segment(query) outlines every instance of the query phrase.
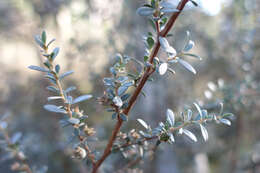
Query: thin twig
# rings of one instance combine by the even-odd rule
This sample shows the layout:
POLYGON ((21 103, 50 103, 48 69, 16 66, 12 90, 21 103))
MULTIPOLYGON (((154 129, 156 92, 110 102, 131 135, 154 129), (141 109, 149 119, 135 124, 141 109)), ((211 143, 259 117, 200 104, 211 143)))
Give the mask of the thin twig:
MULTIPOLYGON (((96 173, 98 169, 105 159, 110 155, 112 147, 117 135, 119 132, 123 122, 121 119, 118 119, 111 136, 105 149, 103 154, 99 160, 98 160, 93 168, 93 169, 92 173, 96 173)), ((152 73, 150 72, 154 71, 153 67, 148 67, 143 75, 140 82, 136 88, 134 92, 129 101, 128 106, 124 111, 124 114, 128 116, 128 114, 133 106, 146 82, 149 78, 152 73)), ((183 0, 178 4, 177 8, 179 12, 173 14, 163 30, 161 32, 157 33, 159 36, 166 36, 174 24, 176 20, 186 4, 189 0, 183 0)), ((150 56, 149 61, 153 65, 153 61, 156 56, 157 55, 160 48, 159 37, 157 37, 157 41, 150 56)))

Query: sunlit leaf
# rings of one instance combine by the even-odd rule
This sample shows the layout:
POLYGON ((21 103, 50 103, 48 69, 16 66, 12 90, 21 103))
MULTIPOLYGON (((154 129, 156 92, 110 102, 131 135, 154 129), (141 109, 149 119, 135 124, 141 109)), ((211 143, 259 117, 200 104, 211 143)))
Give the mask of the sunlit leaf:
POLYGON ((87 95, 83 95, 78 97, 73 100, 72 104, 75 104, 89 99, 92 98, 92 95, 86 94, 87 95))
POLYGON ((169 123, 171 127, 173 127, 175 123, 175 116, 172 110, 171 109, 167 109, 167 114, 166 112, 167 119, 166 119, 168 123, 169 123))
POLYGON ((159 73, 160 75, 164 75, 167 71, 168 67, 168 64, 166 63, 162 63, 159 67, 159 73))
POLYGON ((194 74, 196 74, 196 70, 187 62, 181 59, 178 60, 178 61, 181 65, 194 74))
POLYGON ((140 119, 137 119, 138 122, 146 129, 148 129, 148 125, 147 124, 144 120, 140 119))
POLYGON ((209 140, 208 139, 208 134, 207 130, 204 126, 200 124, 200 127, 202 135, 205 141, 209 140))
POLYGON ((197 142, 197 139, 195 135, 191 132, 189 130, 183 129, 183 133, 186 135, 195 142, 197 142))
POLYGON ((113 101, 116 106, 120 107, 124 104, 123 103, 120 97, 118 96, 117 96, 113 98, 113 101))
POLYGON ((220 122, 226 125, 231 126, 231 121, 227 119, 222 119, 224 118, 218 120, 220 121, 220 122))

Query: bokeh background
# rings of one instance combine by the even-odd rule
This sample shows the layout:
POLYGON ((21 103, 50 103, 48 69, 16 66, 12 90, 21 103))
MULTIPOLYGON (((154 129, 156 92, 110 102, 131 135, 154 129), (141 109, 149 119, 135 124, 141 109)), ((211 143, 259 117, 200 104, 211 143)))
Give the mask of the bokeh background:
MULTIPOLYGON (((260 81, 260 2, 256 0, 200 0, 200 8, 191 8, 183 12, 172 31, 170 42, 178 51, 183 45, 187 29, 191 32, 191 36, 196 45, 192 51, 202 57, 203 61, 187 59, 197 70, 198 74, 193 75, 180 67, 175 68, 176 76, 168 75, 161 77, 154 75, 155 81, 145 86, 146 97, 139 97, 130 117, 129 125, 123 127, 123 131, 133 128, 140 128, 136 122, 136 118, 141 118, 155 126, 160 121, 164 119, 166 109, 170 108, 177 112, 196 101, 200 102, 210 109, 220 101, 224 102, 226 112, 231 112, 235 114, 231 128, 223 125, 209 125, 209 141, 205 143, 201 137, 196 145, 184 138, 177 138, 177 142, 173 145, 163 145, 153 160, 145 160, 140 166, 144 173, 216 173, 220 172, 233 173, 255 173, 260 172, 260 81)), ((146 19, 137 15, 135 11, 145 1, 139 0, 37 0, 0 0, 0 115, 10 113, 8 130, 11 134, 18 131, 22 132, 23 136, 20 142, 24 151, 28 157, 30 165, 36 168, 48 167, 48 173, 79 173, 88 171, 84 164, 70 158, 69 150, 70 146, 66 142, 66 132, 57 124, 61 116, 45 111, 41 106, 47 103, 46 97, 50 94, 45 89, 48 84, 41 74, 27 69, 29 65, 39 65, 43 62, 39 50, 34 41, 34 35, 38 34, 45 28, 49 39, 56 37, 55 45, 61 48, 57 61, 60 63, 63 71, 72 69, 76 72, 64 82, 66 86, 73 84, 79 89, 75 96, 85 93, 91 93, 96 97, 102 96, 104 87, 101 79, 108 76, 108 68, 113 62, 114 55, 119 52, 142 60, 144 53, 143 34, 153 30, 146 19)), ((97 146, 102 148, 110 134, 114 124, 109 114, 94 99, 80 105, 89 116, 89 125, 96 127, 99 142, 97 146)), ((5 156, 0 149, 0 173, 11 173, 10 168, 12 161, 1 159, 5 156)), ((114 172, 114 166, 122 156, 114 154, 106 162, 105 172, 114 172)), ((137 169, 131 172, 141 172, 137 169)))

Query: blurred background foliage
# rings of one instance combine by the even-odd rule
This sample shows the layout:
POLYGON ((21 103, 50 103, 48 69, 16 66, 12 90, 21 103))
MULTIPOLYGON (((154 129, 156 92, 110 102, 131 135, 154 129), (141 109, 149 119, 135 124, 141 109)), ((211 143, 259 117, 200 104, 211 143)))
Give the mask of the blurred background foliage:
MULTIPOLYGON (((194 76, 180 67, 175 68, 176 76, 169 75, 159 78, 155 75, 155 81, 145 86, 146 97, 140 97, 133 111, 128 125, 123 127, 123 131, 133 128, 141 128, 136 122, 136 118, 141 118, 153 125, 164 119, 165 111, 168 107, 177 112, 196 101, 203 103, 206 107, 211 108, 222 100, 225 106, 225 111, 230 111, 236 115, 231 127, 227 128, 222 126, 209 126, 209 142, 205 143, 201 141, 195 144, 186 139, 179 138, 174 145, 163 145, 163 150, 159 150, 153 160, 145 160, 141 167, 146 172, 168 172, 183 173, 187 172, 208 173, 226 172, 233 173, 241 172, 250 173, 260 172, 260 96, 260 2, 256 0, 226 0, 216 1, 200 0, 200 8, 193 8, 185 11, 178 20, 175 28, 171 31, 173 35, 168 41, 178 50, 182 48, 185 38, 186 30, 191 31, 191 35, 196 44, 194 52, 204 59, 200 62, 188 60, 196 67, 198 74, 194 76)), ((41 106, 47 102, 46 97, 50 94, 44 89, 48 84, 39 73, 32 72, 26 67, 32 64, 38 65, 43 61, 32 36, 45 29, 50 39, 54 36, 57 40, 55 44, 61 47, 61 52, 57 60, 61 65, 63 71, 72 69, 76 72, 64 85, 73 84, 78 87, 80 93, 91 93, 96 97, 102 96, 104 87, 102 81, 102 77, 108 77, 108 68, 113 62, 115 53, 119 52, 142 60, 144 53, 144 47, 141 36, 152 29, 147 20, 136 15, 135 10, 145 1, 97 0, 0 0, 0 115, 10 112, 9 126, 10 132, 20 131, 24 134, 21 140, 22 147, 29 159, 29 163, 35 167, 48 166, 48 173, 59 172, 72 173, 88 171, 84 164, 71 159, 66 141, 66 135, 58 123, 59 115, 45 111, 41 106)), ((96 128, 100 141, 94 146, 102 148, 110 134, 114 124, 111 120, 111 115, 104 111, 102 107, 93 100, 80 105, 89 116, 89 124, 96 128)), ((110 173, 115 168, 123 168, 122 155, 114 154, 106 162, 103 169, 110 173)), ((4 154, 0 149, 0 172, 9 173, 12 161, 4 160, 4 154)), ((141 172, 137 169, 131 172, 141 172)))

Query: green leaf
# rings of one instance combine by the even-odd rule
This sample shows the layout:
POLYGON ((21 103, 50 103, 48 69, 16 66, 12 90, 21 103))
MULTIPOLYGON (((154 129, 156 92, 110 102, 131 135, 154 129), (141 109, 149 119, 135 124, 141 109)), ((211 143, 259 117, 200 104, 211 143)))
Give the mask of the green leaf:
POLYGON ((67 114, 67 112, 63 109, 55 105, 46 104, 48 105, 44 105, 44 109, 48 110, 47 111, 59 113, 67 114))
POLYGON ((50 47, 48 46, 56 40, 57 39, 53 39, 50 41, 49 42, 47 45, 47 47, 50 47))
POLYGON ((147 37, 147 41, 146 39, 149 50, 150 48, 151 50, 154 45, 154 39, 151 37, 147 37))
POLYGON ((92 95, 91 95, 85 94, 87 95, 83 95, 78 97, 73 100, 72 104, 75 104, 89 99, 92 98, 92 95))
POLYGON ((234 114, 230 113, 225 113, 221 116, 224 118, 230 117, 234 117, 234 114))
POLYGON ((194 74, 196 74, 196 70, 187 62, 181 59, 178 60, 178 61, 181 65, 194 74))
POLYGON ((27 68, 34 70, 42 72, 49 72, 49 70, 38 66, 31 65, 27 68))
POLYGON ((144 56, 144 62, 147 62, 149 58, 148 56, 144 56))
POLYGON ((47 32, 43 31, 41 37, 42 42, 45 46, 46 44, 46 40, 47 38, 46 33, 47 32))
POLYGON ((56 47, 51 54, 51 60, 53 61, 57 56, 59 52, 60 48, 58 47, 56 47))
POLYGON ((198 3, 193 0, 189 0, 194 6, 198 6, 198 3))

